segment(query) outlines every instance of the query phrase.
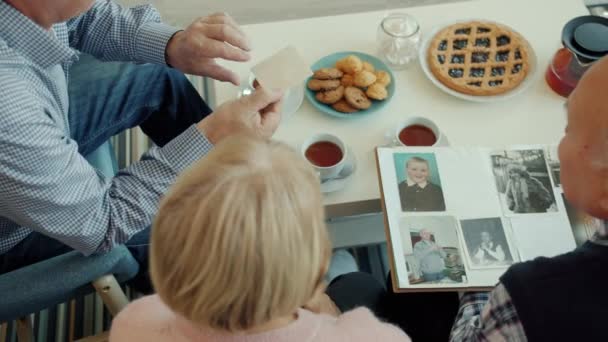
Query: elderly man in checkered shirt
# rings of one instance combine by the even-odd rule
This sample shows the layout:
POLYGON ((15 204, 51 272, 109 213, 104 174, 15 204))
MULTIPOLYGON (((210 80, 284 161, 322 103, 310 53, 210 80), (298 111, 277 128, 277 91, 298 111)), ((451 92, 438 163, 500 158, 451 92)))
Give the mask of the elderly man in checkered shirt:
MULTIPOLYGON (((568 126, 559 147, 559 157, 561 164, 561 181, 565 196, 572 205, 598 219, 598 230, 592 239, 572 252, 552 258, 541 258, 512 266, 502 277, 497 287, 490 293, 468 293, 463 296, 459 313, 452 330, 451 340, 456 341, 608 341, 608 329, 604 326, 608 311, 608 230, 605 223, 608 218, 608 103, 605 96, 608 85, 608 58, 603 58, 587 72, 568 100, 568 126)), ((548 235, 546 243, 551 243, 548 235)))
MULTIPOLYGON (((390 291, 387 318, 402 327, 414 341, 478 341, 489 342, 510 341, 514 342, 535 341, 608 341, 608 330, 604 326, 608 311, 608 209, 608 102, 605 95, 608 85, 608 56, 589 69, 567 102, 568 124, 559 148, 559 157, 561 164, 561 182, 565 197, 576 208, 596 218, 597 231, 594 237, 572 252, 551 258, 540 258, 511 266, 501 278, 499 283, 492 292, 465 293, 460 297, 455 293, 433 293, 397 294, 390 291)), ((550 244, 552 237, 547 235, 544 240, 537 242, 550 244)))
MULTIPOLYGON (((183 31, 161 23, 156 10, 149 6, 124 8, 109 0, 0 0, 0 274, 76 249, 86 255, 108 251, 118 244, 126 244, 146 270, 149 228, 160 198, 181 171, 203 156, 216 144, 227 136, 245 133, 269 138, 278 126, 280 93, 260 90, 247 97, 223 104, 213 114, 181 72, 195 74, 239 84, 237 75, 215 63, 217 58, 235 61, 248 61, 250 43, 235 21, 225 14, 217 14, 198 19, 183 31), (138 126, 156 143, 140 160, 108 179, 97 171, 83 158, 112 136, 133 126, 138 126)), ((149 290, 145 274, 135 282, 143 290, 149 290)))

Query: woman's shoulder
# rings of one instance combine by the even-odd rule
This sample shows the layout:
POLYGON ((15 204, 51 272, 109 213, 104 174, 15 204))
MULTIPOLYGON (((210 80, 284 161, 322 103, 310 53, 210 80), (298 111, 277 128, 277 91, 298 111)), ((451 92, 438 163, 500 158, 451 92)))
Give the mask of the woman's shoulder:
POLYGON ((114 318, 110 335, 110 341, 114 342, 144 340, 154 340, 158 341, 167 340, 171 340, 169 334, 162 336, 170 332, 169 327, 175 319, 175 315, 161 300, 157 295, 152 295, 141 298, 132 302, 125 308, 114 318))
POLYGON ((327 341, 334 340, 363 341, 379 340, 380 341, 401 341, 406 342, 410 341, 409 337, 400 329, 393 325, 382 322, 370 311, 366 308, 358 308, 353 310, 346 312, 339 316, 331 328, 327 328, 326 333, 321 332, 320 336, 328 337, 327 341), (328 338, 333 337, 334 339, 328 338))

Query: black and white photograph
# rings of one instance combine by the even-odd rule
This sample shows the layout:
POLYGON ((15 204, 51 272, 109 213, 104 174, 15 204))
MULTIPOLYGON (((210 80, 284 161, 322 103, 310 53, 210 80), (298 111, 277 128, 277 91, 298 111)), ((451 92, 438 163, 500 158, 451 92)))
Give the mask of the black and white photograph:
POLYGON ((561 182, 560 175, 561 169, 559 160, 558 155, 558 151, 557 147, 551 147, 547 148, 545 152, 551 178, 555 187, 561 187, 561 182))
POLYGON ((420 216, 403 218, 400 227, 402 241, 404 248, 409 281, 410 285, 425 284, 455 284, 467 282, 462 251, 458 236, 457 222, 455 218, 450 216, 420 216))
POLYGON ((601 224, 600 220, 572 206, 568 201, 563 194, 562 194, 567 214, 577 246, 579 247, 592 238, 601 224))
POLYGON ((484 268, 507 267, 513 263, 514 259, 504 228, 504 226, 500 218, 488 218, 484 219, 461 220, 461 226, 468 256, 470 268, 484 268))
POLYGON ((492 166, 501 203, 505 215, 514 214, 547 213, 558 211, 545 158, 544 151, 540 149, 532 149, 528 150, 515 150, 495 152, 491 155, 492 166))
POLYGON ((399 153, 394 155, 395 168, 397 177, 399 193, 402 211, 407 212, 435 212, 445 211, 446 207, 437 162, 434 153, 399 153))

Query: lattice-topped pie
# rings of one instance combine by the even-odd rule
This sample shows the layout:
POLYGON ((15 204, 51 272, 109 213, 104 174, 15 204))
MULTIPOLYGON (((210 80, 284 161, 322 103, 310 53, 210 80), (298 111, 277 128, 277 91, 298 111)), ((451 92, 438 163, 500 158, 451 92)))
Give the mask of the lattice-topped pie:
POLYGON ((483 96, 498 95, 509 91, 521 84, 528 74, 530 67, 530 47, 525 39, 521 35, 505 26, 494 23, 475 21, 470 21, 449 26, 437 33, 430 43, 427 56, 430 69, 436 78, 446 86, 452 89, 465 94, 483 96))

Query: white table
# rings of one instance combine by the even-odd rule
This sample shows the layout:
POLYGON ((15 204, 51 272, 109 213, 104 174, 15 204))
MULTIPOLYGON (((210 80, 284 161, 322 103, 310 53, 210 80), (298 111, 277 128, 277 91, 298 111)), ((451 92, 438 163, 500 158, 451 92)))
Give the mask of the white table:
MULTIPOLYGON (((297 147, 310 135, 320 132, 328 132, 339 136, 349 144, 358 158, 358 170, 345 190, 326 195, 325 200, 328 218, 381 212, 379 189, 373 149, 384 142, 385 132, 409 115, 427 116, 437 123, 453 145, 499 147, 517 144, 557 144, 565 126, 564 100, 549 89, 544 80, 544 72, 552 57, 561 44, 561 30, 568 19, 589 13, 581 0, 526 0, 480 0, 474 1, 404 9, 400 11, 412 14, 420 23, 423 35, 435 26, 461 19, 483 18, 504 23, 514 28, 526 37, 533 47, 538 57, 538 71, 535 82, 525 93, 504 102, 485 104, 467 102, 450 96, 434 86, 424 75, 418 64, 412 65, 408 70, 395 72, 397 89, 394 97, 382 112, 351 120, 339 119, 318 112, 305 100, 299 111, 282 124, 274 137, 297 147)), ((223 63, 243 76, 247 75, 252 65, 289 44, 294 44, 311 64, 320 58, 333 52, 351 50, 374 54, 376 49, 376 28, 386 12, 382 11, 330 17, 325 17, 245 26, 244 29, 252 39, 254 47, 254 57, 249 64, 223 63)), ((211 89, 212 103, 221 103, 234 97, 239 89, 229 84, 213 82, 211 89)))

